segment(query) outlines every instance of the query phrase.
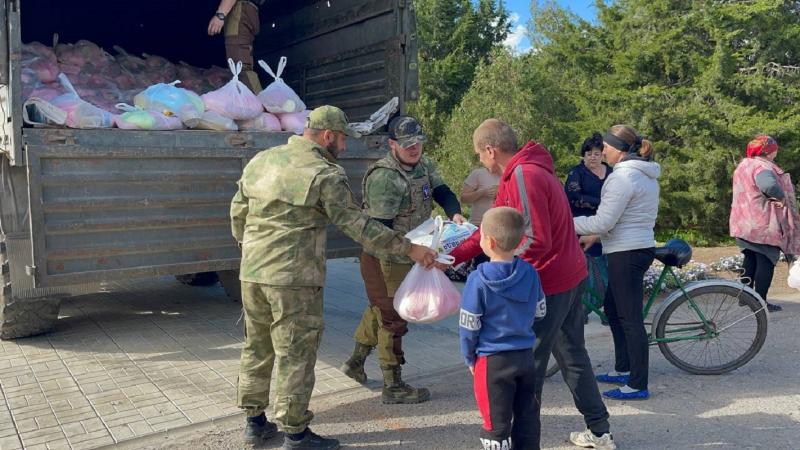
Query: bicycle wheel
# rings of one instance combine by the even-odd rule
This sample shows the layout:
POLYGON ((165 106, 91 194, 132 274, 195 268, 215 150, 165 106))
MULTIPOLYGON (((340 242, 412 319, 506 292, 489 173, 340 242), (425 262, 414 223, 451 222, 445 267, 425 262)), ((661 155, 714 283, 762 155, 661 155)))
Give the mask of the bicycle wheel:
POLYGON ((678 368, 694 374, 711 375, 726 373, 742 366, 752 359, 760 350, 766 338, 767 332, 767 313, 758 299, 749 292, 731 285, 711 284, 690 291, 689 295, 706 319, 704 324, 684 293, 669 303, 656 324, 655 335, 660 350, 667 360, 678 368), (706 326, 710 327, 711 335, 707 335, 706 326))

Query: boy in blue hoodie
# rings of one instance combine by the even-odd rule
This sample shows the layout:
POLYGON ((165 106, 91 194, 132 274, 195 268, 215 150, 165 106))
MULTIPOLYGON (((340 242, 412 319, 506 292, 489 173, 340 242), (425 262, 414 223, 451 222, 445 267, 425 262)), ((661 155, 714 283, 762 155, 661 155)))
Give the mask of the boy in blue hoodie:
POLYGON ((484 449, 515 450, 538 449, 540 426, 540 402, 535 395, 533 346, 535 341, 533 322, 545 315, 546 304, 538 274, 532 265, 515 256, 514 252, 522 239, 525 227, 522 215, 515 208, 500 207, 491 209, 484 215, 480 230, 480 246, 491 261, 479 265, 476 271, 469 275, 463 292, 459 323, 461 351, 474 378, 475 397, 483 420, 481 439, 484 449))

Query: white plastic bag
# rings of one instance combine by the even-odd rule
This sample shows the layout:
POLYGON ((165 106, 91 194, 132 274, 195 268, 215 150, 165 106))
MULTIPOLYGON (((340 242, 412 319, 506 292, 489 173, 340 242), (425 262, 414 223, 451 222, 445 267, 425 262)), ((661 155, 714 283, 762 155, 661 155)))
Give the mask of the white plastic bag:
MULTIPOLYGON (((437 321, 457 313, 460 307, 461 296, 459 292, 445 274, 441 270, 434 268, 428 270, 418 264, 415 264, 395 293, 393 304, 394 308, 403 319, 409 322, 420 323, 427 323, 437 321)), ((430 247, 434 249, 438 248, 442 227, 442 217, 437 217, 434 221, 434 230, 430 247)), ((436 260, 445 263, 453 263, 453 258, 446 255, 440 255, 436 260)))
POLYGON ((205 111, 199 121, 199 122, 195 128, 199 129, 219 131, 236 131, 239 129, 237 125, 233 120, 214 111, 205 111))
POLYGON ((448 254, 459 245, 467 239, 477 230, 476 226, 470 223, 466 222, 460 225, 448 220, 444 220, 440 215, 435 218, 431 218, 427 220, 414 229, 406 233, 405 237, 415 244, 427 246, 432 248, 438 252, 444 254, 448 254), (438 238, 438 247, 433 247, 432 245, 435 236, 438 238))
POLYGON ((68 92, 55 98, 50 101, 52 105, 66 112, 65 126, 72 128, 84 129, 91 128, 108 128, 113 126, 114 122, 112 114, 93 105, 81 99, 77 92, 65 74, 61 73, 58 77, 62 85, 68 92))
POLYGON ((305 110, 306 106, 300 98, 280 77, 287 64, 287 57, 281 57, 279 61, 277 72, 273 72, 267 63, 260 59, 258 63, 266 72, 274 78, 274 81, 257 95, 266 110, 271 113, 298 113, 305 110))
POLYGON ((787 279, 787 283, 789 287, 794 288, 800 290, 800 259, 796 259, 792 264, 789 271, 789 274, 787 279))
POLYGON ((306 120, 310 113, 310 110, 305 110, 298 113, 290 113, 276 114, 280 121, 282 130, 292 132, 298 135, 302 134, 305 127, 306 120))
POLYGON ((270 113, 265 112, 253 119, 236 122, 240 130, 245 131, 257 131, 278 132, 282 130, 281 123, 278 117, 270 113))
POLYGON ((182 129, 183 125, 179 117, 171 116, 167 116, 155 111, 147 111, 124 103, 116 104, 116 107, 125 112, 116 116, 114 120, 116 124, 120 129, 135 130, 173 130, 182 129))
POLYGON ((229 67, 234 76, 229 82, 219 89, 206 93, 201 96, 207 110, 215 112, 225 117, 235 120, 246 120, 256 118, 263 110, 263 106, 257 96, 245 85, 239 81, 239 75, 242 69, 242 62, 234 63, 233 59, 229 58, 228 61, 229 67))
POLYGON ((159 83, 152 85, 134 97, 134 103, 136 107, 147 110, 159 112, 167 116, 177 116, 190 128, 196 127, 205 109, 203 101, 197 94, 186 89, 180 88, 176 86, 181 80, 177 80, 169 84, 159 83))

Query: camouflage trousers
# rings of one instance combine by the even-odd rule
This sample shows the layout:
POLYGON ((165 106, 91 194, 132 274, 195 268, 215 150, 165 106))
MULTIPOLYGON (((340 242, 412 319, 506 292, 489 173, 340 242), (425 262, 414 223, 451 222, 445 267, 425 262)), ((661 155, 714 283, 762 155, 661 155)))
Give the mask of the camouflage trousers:
POLYGON ((402 347, 402 338, 408 331, 407 322, 399 316, 393 306, 393 300, 395 292, 413 265, 408 264, 394 263, 378 259, 366 253, 362 253, 360 261, 360 267, 370 305, 365 309, 360 323, 354 335, 356 342, 372 347, 377 347, 380 366, 385 368, 405 363, 404 354, 402 347))
POLYGON ((226 56, 237 62, 242 61, 242 72, 238 78, 257 95, 261 90, 261 85, 257 74, 254 70, 253 43, 260 30, 260 23, 258 6, 248 1, 238 0, 229 13, 224 26, 224 33, 226 56))
POLYGON ((242 302, 244 311, 245 341, 242 349, 237 391, 238 406, 245 410, 249 417, 260 415, 269 405, 270 383, 274 367, 276 372, 275 387, 275 420, 286 433, 299 433, 306 429, 313 417, 308 407, 315 382, 314 368, 323 330, 323 290, 319 287, 297 287, 275 286, 242 281, 242 302))

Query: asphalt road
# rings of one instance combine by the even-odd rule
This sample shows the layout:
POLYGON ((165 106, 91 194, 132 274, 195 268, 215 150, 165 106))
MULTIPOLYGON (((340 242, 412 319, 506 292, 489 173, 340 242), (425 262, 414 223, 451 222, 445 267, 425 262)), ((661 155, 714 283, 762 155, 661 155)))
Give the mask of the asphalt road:
MULTIPOLYGON (((620 449, 762 448, 769 449, 799 449, 800 443, 800 299, 780 300, 786 310, 771 315, 767 343, 755 359, 739 370, 720 376, 697 376, 683 372, 669 364, 656 348, 651 348, 651 397, 648 401, 630 402, 607 401, 612 417, 612 431, 620 449)), ((419 405, 381 405, 378 384, 373 382, 371 389, 360 388, 315 399, 311 406, 317 416, 311 427, 319 434, 336 436, 346 448, 391 449, 479 449, 478 437, 480 423, 471 388, 471 378, 466 368, 455 367, 449 370, 415 379, 412 383, 430 387, 433 401, 419 405)), ((239 449, 245 447, 240 437, 243 418, 231 418, 217 422, 126 443, 121 448, 178 449, 194 450, 215 449, 239 449)), ((542 413, 543 449, 576 449, 566 440, 569 432, 583 429, 583 423, 562 380, 557 375, 545 384, 542 413)), ((588 346, 598 371, 609 370, 612 364, 612 349, 610 335, 593 338, 588 346)), ((282 437, 278 437, 259 448, 280 449, 282 437)))

